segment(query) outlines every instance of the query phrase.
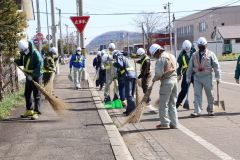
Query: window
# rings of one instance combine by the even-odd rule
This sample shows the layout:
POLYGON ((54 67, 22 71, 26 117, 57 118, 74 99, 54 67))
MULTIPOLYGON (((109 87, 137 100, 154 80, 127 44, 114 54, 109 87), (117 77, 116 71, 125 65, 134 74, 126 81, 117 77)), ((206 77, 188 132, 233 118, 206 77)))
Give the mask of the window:
POLYGON ((237 40, 236 38, 236 43, 240 43, 240 38, 238 38, 237 40))
POLYGON ((206 31, 206 23, 204 22, 200 22, 199 25, 199 32, 203 32, 206 31))

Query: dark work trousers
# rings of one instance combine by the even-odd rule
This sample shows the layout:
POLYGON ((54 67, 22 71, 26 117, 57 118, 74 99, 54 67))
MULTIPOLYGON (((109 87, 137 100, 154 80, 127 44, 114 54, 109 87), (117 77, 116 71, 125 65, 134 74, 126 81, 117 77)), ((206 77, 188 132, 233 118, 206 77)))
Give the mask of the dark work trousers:
MULTIPOLYGON (((141 78, 141 82, 142 88, 144 95, 146 93, 149 87, 149 85, 151 78, 151 74, 149 74, 141 78)), ((149 103, 151 99, 150 98, 149 96, 147 103, 148 102, 149 103)))
POLYGON ((44 86, 47 84, 51 77, 52 73, 53 72, 47 72, 43 73, 43 82, 44 86))
MULTIPOLYGON (((27 110, 31 110, 33 109, 32 104, 32 98, 31 96, 33 91, 34 103, 34 111, 39 112, 40 112, 41 95, 41 93, 33 83, 33 82, 28 80, 27 78, 26 80, 25 86, 25 90, 24 94, 26 103, 26 108, 27 110)), ((40 77, 32 79, 39 84, 41 85, 42 81, 42 76, 40 77)))
POLYGON ((96 79, 96 86, 100 85, 100 87, 104 87, 103 86, 105 82, 106 72, 106 70, 100 69, 99 72, 99 77, 97 81, 96 79))
MULTIPOLYGON (((177 104, 181 104, 184 99, 186 96, 188 91, 189 85, 187 84, 186 77, 186 71, 183 75, 181 86, 181 90, 178 95, 177 104)), ((191 78, 191 83, 193 83, 193 78, 191 78)), ((188 104, 188 101, 185 101, 185 104, 188 104)))
POLYGON ((125 81, 125 95, 127 100, 127 104, 126 113, 128 114, 132 112, 135 108, 136 107, 135 104, 134 95, 133 97, 134 93, 135 89, 134 90, 135 86, 135 78, 126 78, 125 81))
POLYGON ((119 93, 121 101, 124 101, 126 99, 125 94, 125 82, 124 77, 119 77, 118 80, 118 85, 119 93))

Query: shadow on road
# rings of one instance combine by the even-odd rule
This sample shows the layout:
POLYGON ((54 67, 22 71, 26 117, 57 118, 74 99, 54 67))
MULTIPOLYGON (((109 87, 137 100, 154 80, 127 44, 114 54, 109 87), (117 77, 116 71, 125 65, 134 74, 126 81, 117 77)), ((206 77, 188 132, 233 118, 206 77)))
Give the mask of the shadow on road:
POLYGON ((35 120, 25 119, 18 117, 20 118, 13 118, 5 119, 1 121, 0 122, 1 123, 55 123, 61 121, 59 120, 35 120))
POLYGON ((170 128, 163 128, 161 129, 152 128, 148 129, 139 129, 133 130, 123 131, 119 131, 121 134, 122 135, 134 133, 138 133, 142 132, 153 131, 166 130, 170 130, 170 128))

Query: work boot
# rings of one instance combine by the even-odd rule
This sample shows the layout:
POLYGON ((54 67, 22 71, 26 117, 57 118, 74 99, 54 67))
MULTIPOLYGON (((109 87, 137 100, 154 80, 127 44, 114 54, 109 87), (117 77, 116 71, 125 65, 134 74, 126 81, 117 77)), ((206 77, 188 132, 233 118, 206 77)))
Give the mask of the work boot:
POLYGON ((208 116, 215 116, 214 112, 208 112, 208 116))
POLYGON ((156 129, 169 129, 169 125, 165 125, 159 124, 160 125, 156 125, 156 129))
POLYGON ((20 118, 25 118, 33 116, 34 112, 33 110, 26 110, 26 112, 20 116, 22 117, 20 118))
POLYGON ((194 113, 196 112, 192 113, 191 112, 190 117, 195 118, 196 117, 200 117, 200 113, 194 113))
POLYGON ((178 107, 181 106, 181 103, 176 103, 176 108, 180 108, 178 107))
POLYGON ((184 103, 183 108, 189 110, 190 109, 189 104, 190 103, 184 103))
POLYGON ((39 117, 39 112, 34 111, 33 116, 32 114, 31 120, 37 120, 39 117))
POLYGON ((125 99, 124 101, 120 101, 122 102, 122 106, 125 107, 127 106, 127 103, 125 99))

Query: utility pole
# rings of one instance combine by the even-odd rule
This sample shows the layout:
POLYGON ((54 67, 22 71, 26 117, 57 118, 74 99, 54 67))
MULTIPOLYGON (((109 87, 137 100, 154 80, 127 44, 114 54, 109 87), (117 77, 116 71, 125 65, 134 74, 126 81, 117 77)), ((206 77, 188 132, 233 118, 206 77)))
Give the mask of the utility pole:
POLYGON ((56 32, 55 17, 55 7, 54 0, 51 0, 51 11, 52 25, 52 41, 53 47, 57 47, 57 43, 56 38, 57 40, 56 36, 56 32))
POLYGON ((170 7, 171 2, 170 4, 169 1, 165 7, 164 5, 164 9, 166 9, 167 6, 168 11, 169 25, 168 23, 169 27, 169 31, 170 43, 170 50, 172 53, 172 34, 171 21, 170 7))
MULTIPOLYGON (((76 0, 76 4, 77 12, 77 16, 79 16, 79 0, 76 0)), ((80 35, 78 31, 77 34, 77 46, 80 46, 80 35)))
POLYGON ((48 39, 48 47, 50 51, 50 41, 49 28, 48 14, 48 9, 47 0, 45 0, 46 8, 46 13, 47 25, 48 39))
POLYGON ((177 30, 176 25, 175 16, 173 13, 173 19, 174 33, 174 52, 176 58, 177 55, 177 30))
MULTIPOLYGON (((37 32, 40 33, 41 33, 41 24, 40 15, 39 0, 36 0, 37 14, 37 32)), ((39 42, 38 49, 40 53, 42 49, 42 40, 43 39, 39 40, 39 42)))
MULTIPOLYGON (((56 32, 55 17, 55 7, 54 0, 51 0, 51 12, 52 26, 52 43, 53 47, 57 47, 57 43, 56 38, 57 40, 56 36, 56 32)), ((57 60, 56 66, 57 72, 57 76, 60 72, 59 67, 59 63, 57 60)), ((59 55, 58 53, 57 57, 59 55)))
POLYGON ((129 32, 127 32, 127 51, 130 57, 130 55, 129 42, 129 32))
POLYGON ((142 36, 143 40, 143 49, 145 49, 145 33, 143 25, 143 22, 142 24, 142 34, 143 38, 142 36))
MULTIPOLYGON (((84 52, 86 52, 84 44, 84 33, 82 33, 84 32, 80 33, 80 47, 82 48, 82 52, 85 57, 86 53, 84 52)), ((79 0, 79 16, 83 16, 83 0, 79 0)))
POLYGON ((57 8, 56 8, 59 12, 59 21, 60 35, 60 43, 61 55, 62 59, 64 57, 63 46, 62 32, 61 21, 61 9, 57 8))
POLYGON ((67 35, 67 46, 68 56, 69 54, 69 41, 68 28, 69 26, 66 24, 65 23, 67 35))

